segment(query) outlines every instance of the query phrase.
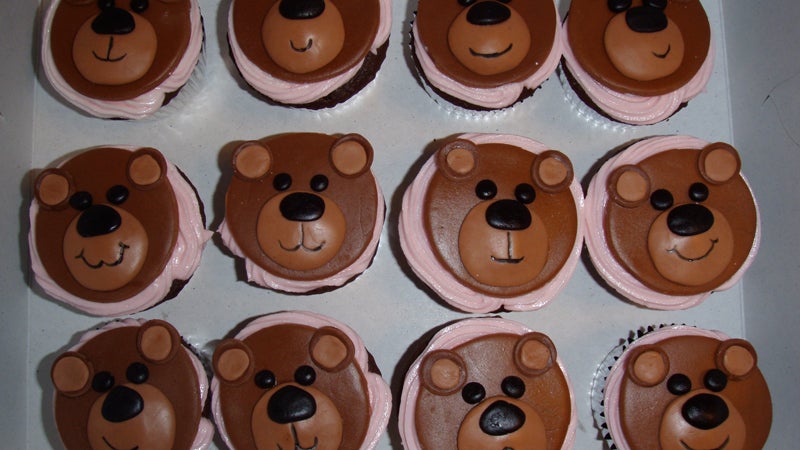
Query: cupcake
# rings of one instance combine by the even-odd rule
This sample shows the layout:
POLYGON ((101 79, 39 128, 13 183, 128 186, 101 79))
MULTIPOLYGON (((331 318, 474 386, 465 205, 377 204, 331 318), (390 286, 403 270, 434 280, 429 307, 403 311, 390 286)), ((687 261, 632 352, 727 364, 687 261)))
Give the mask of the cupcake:
POLYGON ((385 57, 391 25, 391 0, 313 0, 307 1, 285 0, 232 0, 228 16, 228 39, 235 64, 245 81, 274 104, 315 109, 329 108, 350 99, 374 79, 385 57))
POLYGON ((709 22, 700 0, 665 0, 655 1, 607 0, 572 0, 567 18, 563 24, 565 38, 564 59, 565 76, 569 84, 590 107, 618 122, 637 125, 653 124, 665 120, 705 89, 713 68, 714 51, 709 22))
POLYGON ((340 286, 362 273, 370 264, 377 249, 383 223, 385 206, 380 187, 370 170, 374 150, 365 138, 357 134, 331 135, 312 133, 287 133, 254 141, 245 142, 236 149, 232 158, 233 176, 227 189, 225 217, 219 231, 226 246, 235 255, 245 260, 248 280, 258 285, 285 292, 302 293, 340 286))
POLYGON ((202 20, 197 0, 99 0, 54 0, 45 15, 42 42, 42 55, 44 74, 58 93, 73 106, 95 117, 106 118, 139 119, 150 116, 172 99, 189 80, 201 57, 204 37, 202 20))
POLYGON ((51 377, 55 389, 54 408, 55 419, 63 444, 67 449, 108 448, 168 448, 177 450, 204 449, 210 445, 214 432, 213 423, 201 416, 208 391, 208 379, 201 363, 182 343, 180 336, 172 325, 164 321, 127 319, 110 323, 99 329, 85 333, 78 344, 58 356, 52 366, 51 377))
POLYGON ((409 369, 404 381, 399 414, 399 426, 404 448, 409 450, 434 449, 499 449, 503 448, 572 449, 577 423, 574 398, 570 383, 553 343, 546 335, 536 332, 517 322, 499 318, 478 318, 455 322, 439 331, 409 369))
POLYGON ((59 166, 43 170, 36 179, 30 213, 29 249, 35 280, 48 295, 79 310, 97 316, 116 316, 141 311, 177 294, 198 267, 204 245, 211 235, 205 228, 199 199, 188 180, 157 149, 126 146, 103 146, 85 150, 69 158, 59 166))
POLYGON ((673 325, 641 331, 609 354, 596 374, 592 395, 592 406, 596 423, 609 447, 621 450, 762 449, 771 428, 772 410, 770 394, 763 376, 758 367, 756 352, 750 343, 741 339, 733 339, 720 332, 685 326, 673 325))
POLYGON ((467 312, 490 312, 498 310, 533 310, 544 306, 562 290, 577 265, 583 241, 583 195, 567 156, 531 139, 517 136, 489 134, 465 134, 443 144, 425 164, 404 194, 399 226, 401 247, 414 273, 450 305, 467 312))
POLYGON ((493 110, 505 108, 528 97, 554 72, 562 55, 562 43, 559 17, 553 0, 476 1, 472 0, 419 0, 413 27, 413 53, 422 78, 439 97, 456 106, 470 110, 493 110))
POLYGON ((332 319, 311 312, 283 312, 263 316, 251 321, 233 338, 221 341, 213 354, 212 407, 214 419, 225 444, 231 449, 269 448, 298 449, 373 449, 387 425, 391 409, 391 394, 386 383, 371 365, 371 358, 358 335, 349 327, 332 319))
POLYGON ((590 183, 586 198, 587 246, 592 262, 602 278, 622 295, 636 304, 650 308, 666 310, 685 309, 701 303, 714 291, 728 289, 740 280, 756 255, 760 239, 760 224, 757 206, 746 180, 740 172, 741 161, 735 148, 725 143, 710 143, 688 136, 662 136, 640 140, 604 163, 590 183))

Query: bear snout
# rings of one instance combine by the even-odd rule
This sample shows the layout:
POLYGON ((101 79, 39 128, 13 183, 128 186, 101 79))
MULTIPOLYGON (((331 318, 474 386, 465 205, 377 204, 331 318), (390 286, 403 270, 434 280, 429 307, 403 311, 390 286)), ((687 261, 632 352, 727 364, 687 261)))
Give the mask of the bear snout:
POLYGON ((302 222, 308 222, 316 220, 322 217, 325 212, 325 204, 322 198, 314 194, 302 192, 295 192, 284 197, 281 201, 279 207, 282 216, 288 220, 302 222))
POLYGON ((268 416, 274 423, 285 424, 301 421, 313 417, 316 412, 317 406, 314 397, 306 391, 293 385, 288 385, 279 389, 269 400, 267 406, 267 412, 268 416))
POLYGON ((524 230, 531 226, 532 218, 530 211, 521 203, 517 201, 508 199, 503 199, 495 202, 488 207, 485 214, 487 223, 492 227, 499 230, 512 231, 524 230))
POLYGON ((510 403, 503 400, 495 400, 481 415, 479 425, 482 431, 488 435, 495 436, 503 436, 514 432, 521 428, 525 423, 525 414, 522 409, 510 403))
POLYGON ((729 415, 729 410, 725 401, 720 397, 716 395, 707 393, 702 393, 694 396, 685 403, 681 409, 682 416, 686 422, 696 428, 704 430, 709 430, 717 427, 726 421, 729 415))
POLYGON ((707 208, 698 204, 685 204, 675 208, 668 213, 667 220, 667 225, 671 232, 680 236, 693 236, 701 234, 711 229, 714 224, 714 214, 707 208))
POLYGON ((122 219, 119 213, 113 208, 106 205, 98 204, 90 207, 82 212, 76 225, 76 229, 80 236, 87 238, 109 234, 117 230, 122 225, 122 219))
POLYGON ((134 390, 125 386, 120 385, 113 388, 106 397, 103 403, 101 411, 102 417, 109 422, 118 423, 132 419, 140 414, 144 408, 144 400, 140 394, 134 390))

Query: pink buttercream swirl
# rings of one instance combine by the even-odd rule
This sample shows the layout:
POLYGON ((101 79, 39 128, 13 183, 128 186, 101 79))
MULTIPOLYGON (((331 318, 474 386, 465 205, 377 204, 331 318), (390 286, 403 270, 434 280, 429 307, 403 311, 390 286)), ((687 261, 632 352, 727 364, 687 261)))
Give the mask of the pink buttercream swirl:
POLYGON ((132 99, 119 101, 101 100, 86 96, 78 92, 69 85, 60 74, 55 64, 51 48, 51 28, 54 16, 60 2, 55 0, 47 11, 43 27, 43 36, 41 49, 43 68, 46 76, 56 91, 72 104, 95 117, 104 118, 140 119, 151 116, 163 105, 166 95, 176 91, 188 82, 201 57, 204 37, 202 18, 197 0, 191 0, 189 15, 191 25, 190 39, 184 54, 178 64, 161 84, 152 90, 132 99))
MULTIPOLYGON (((636 143, 604 163, 590 183, 586 197, 586 244, 592 261, 599 274, 619 293, 636 303, 653 309, 666 310, 686 309, 697 305, 704 301, 712 292, 707 292, 694 295, 682 296, 667 295, 656 291, 644 285, 629 272, 625 270, 611 253, 607 242, 604 227, 605 208, 609 200, 608 192, 606 187, 608 178, 616 168, 626 164, 635 165, 653 154, 673 149, 700 149, 708 145, 708 142, 693 137, 676 135, 650 138, 636 143)), ((734 275, 715 290, 728 290, 739 281, 753 261, 760 245, 761 229, 760 216, 756 207, 756 227, 753 244, 746 259, 734 275)), ((746 178, 742 176, 747 185, 746 178)))
MULTIPOLYGON (((36 238, 34 234, 36 219, 39 209, 38 201, 34 199, 29 212, 31 227, 28 238, 33 272, 36 280, 46 293, 56 299, 90 314, 100 316, 118 316, 138 312, 153 306, 165 298, 175 280, 188 280, 199 266, 202 252, 206 242, 210 239, 213 233, 205 229, 198 198, 192 187, 173 164, 167 161, 167 176, 174 193, 178 207, 179 227, 177 239, 171 255, 161 274, 140 292, 129 298, 118 302, 106 303, 89 301, 68 292, 59 286, 49 275, 43 265, 36 246, 36 238)), ((114 146, 134 152, 139 147, 127 146, 114 146)))
MULTIPOLYGON (((262 94, 278 102, 291 105, 304 105, 324 97, 342 86, 356 76, 363 64, 363 60, 352 68, 337 76, 317 82, 307 83, 295 83, 277 78, 265 71, 255 64, 246 56, 238 42, 238 38, 233 25, 233 9, 235 1, 232 1, 228 13, 228 40, 237 67, 247 83, 262 94)), ((377 54, 378 49, 387 41, 391 28, 391 14, 392 4, 391 0, 380 0, 379 25, 377 32, 370 49, 373 54, 377 54)))
MULTIPOLYGON (((413 182, 404 194, 399 225, 399 231, 401 247, 414 273, 446 301, 452 305, 469 312, 488 313, 503 308, 510 311, 522 311, 539 309, 548 303, 561 292, 572 275, 578 262, 583 243, 584 223, 582 218, 583 202, 583 191, 575 178, 570 185, 570 191, 575 201, 578 222, 575 240, 572 250, 560 271, 547 283, 538 289, 516 297, 499 297, 476 292, 462 283, 440 263, 427 236, 422 218, 428 186, 436 170, 435 156, 426 162, 413 182)), ((512 145, 533 153, 540 153, 550 149, 543 144, 531 139, 519 136, 494 134, 465 134, 458 137, 470 141, 478 145, 492 143, 502 143, 512 145)))
MULTIPOLYGON (((392 402, 391 392, 388 385, 378 373, 369 372, 369 354, 360 336, 348 326, 332 318, 316 313, 304 311, 286 311, 263 316, 251 321, 236 335, 234 339, 243 340, 262 329, 278 325, 293 324, 306 326, 318 329, 325 326, 333 327, 345 333, 354 345, 354 364, 361 368, 367 383, 368 395, 371 411, 370 420, 365 438, 358 450, 369 450, 374 449, 387 426, 391 412, 392 402)), ((218 378, 214 376, 211 383, 212 400, 211 404, 213 417, 220 434, 228 448, 234 448, 231 442, 222 416, 219 392, 220 384, 218 378)))
MULTIPOLYGON (((420 371, 420 366, 425 355, 433 351, 443 349, 453 349, 467 342, 492 334, 512 334, 521 336, 534 331, 522 324, 514 321, 496 318, 477 318, 461 320, 447 326, 436 333, 426 348, 410 367, 406 375, 401 395, 398 419, 398 426, 405 450, 423 450, 416 433, 416 417, 415 410, 421 384, 419 379, 420 371)), ((561 359, 557 355, 556 362, 567 381, 571 405, 570 421, 561 450, 573 449, 577 423, 577 415, 573 390, 561 359)))
POLYGON ((452 96, 463 100, 474 105, 489 109, 498 109, 507 107, 513 104, 518 100, 524 89, 536 89, 554 72, 562 56, 563 48, 562 30, 559 24, 560 20, 556 12, 556 31, 553 44, 547 57, 536 71, 523 81, 505 84, 491 88, 480 88, 464 85, 441 71, 436 65, 423 44, 420 40, 416 22, 412 25, 415 53, 420 66, 428 82, 437 89, 452 96))
POLYGON ((709 50, 705 60, 696 74, 686 85, 670 93, 658 96, 646 97, 614 91, 597 81, 579 65, 568 42, 568 28, 569 18, 564 21, 562 37, 564 50, 563 54, 567 69, 577 81, 591 100, 604 112, 614 119, 624 123, 635 125, 647 125, 659 122, 668 118, 684 104, 704 91, 712 73, 715 51, 713 40, 709 43, 709 50))

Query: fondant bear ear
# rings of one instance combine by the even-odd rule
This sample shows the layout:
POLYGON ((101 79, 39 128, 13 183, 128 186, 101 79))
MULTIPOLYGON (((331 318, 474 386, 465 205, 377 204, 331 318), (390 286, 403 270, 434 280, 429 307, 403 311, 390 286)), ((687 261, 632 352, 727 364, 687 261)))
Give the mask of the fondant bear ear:
POLYGON ((457 139, 446 144, 438 150, 437 159, 437 165, 439 170, 447 177, 455 180, 462 179, 470 175, 476 168, 478 163, 477 146, 470 141, 462 139, 457 139))
POLYGON ((46 209, 60 209, 67 206, 69 198, 74 192, 74 185, 71 178, 67 172, 57 168, 47 169, 40 173, 36 180, 34 187, 34 193, 35 197, 42 207, 46 209))
POLYGON ((650 387, 660 383, 664 380, 669 372, 669 359, 664 350, 655 345, 643 345, 643 346, 632 349, 627 361, 627 375, 635 384, 645 387, 650 387))
POLYGON ((142 325, 139 330, 137 338, 137 349, 144 359, 151 363, 160 364, 170 361, 177 353, 181 346, 180 337, 176 329, 170 324, 164 321, 158 320, 150 320, 142 325))
POLYGON ((624 165, 614 170, 607 180, 607 190, 612 200, 621 206, 631 208, 638 206, 647 200, 650 194, 651 186, 651 182, 649 177, 646 172, 634 165, 624 165))
POLYGON ((716 142, 708 145, 701 150, 698 162, 698 168, 704 179, 713 184, 723 184, 733 179, 740 172, 741 164, 740 158, 736 149, 730 145, 722 142, 716 142))
POLYGON ((716 365, 721 370, 730 378, 734 380, 739 380, 747 378, 757 367, 757 355, 753 346, 748 342, 742 339, 730 339, 721 343, 716 354, 716 365))
POLYGON ((93 368, 90 362, 81 353, 70 351, 63 354, 58 357, 51 368, 51 379, 55 387, 58 392, 69 397, 76 397, 81 395, 89 389, 93 375, 93 368))
POLYGON ((362 136, 358 134, 348 134, 337 139, 331 147, 330 152, 330 162, 332 167, 341 175, 345 177, 356 177, 369 170, 373 160, 373 149, 370 143, 362 136))
POLYGON ((310 341, 309 346, 309 354, 316 365, 329 372, 337 372, 343 369, 352 363, 355 351, 354 345, 345 333, 333 327, 322 327, 315 332, 310 341))
POLYGON ((557 356, 555 347, 549 337, 541 333, 533 332, 522 336, 515 346, 514 353, 514 361, 520 371, 529 376, 535 376, 540 375, 548 371, 555 364, 557 356))
POLYGON ((273 160, 271 151, 267 145, 257 141, 249 141, 240 145, 233 153, 232 160, 235 175, 247 181, 259 179, 268 173, 273 160))
POLYGON ((555 150, 548 150, 538 155, 535 159, 532 165, 531 171, 534 182, 538 188, 545 192, 552 193, 558 193, 569 187, 574 177, 573 167, 569 158, 564 154, 555 150))
POLYGON ((435 350, 424 357, 420 367, 420 378, 422 386, 427 390, 436 395, 444 396, 456 392, 464 386, 467 376, 466 362, 457 354, 448 350, 435 350))
POLYGON ((212 358, 212 364, 213 370, 217 377, 225 383, 232 384, 240 384, 246 380, 252 378, 254 357, 250 348, 241 341, 234 339, 225 339, 217 347, 212 358))
POLYGON ((132 153, 129 159, 127 169, 127 175, 130 182, 139 189, 146 190, 156 187, 166 177, 167 169, 167 165, 166 160, 161 152, 153 148, 141 148, 132 153))

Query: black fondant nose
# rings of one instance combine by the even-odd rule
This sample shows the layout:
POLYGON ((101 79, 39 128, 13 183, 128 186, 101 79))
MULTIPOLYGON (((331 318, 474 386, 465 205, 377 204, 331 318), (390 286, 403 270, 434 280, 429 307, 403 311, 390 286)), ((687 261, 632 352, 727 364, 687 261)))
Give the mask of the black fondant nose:
POLYGON ((267 410, 268 417, 275 423, 286 424, 304 420, 312 417, 316 412, 316 403, 313 396, 306 391, 293 385, 288 385, 278 390, 268 401, 267 410))
POLYGON ((629 9, 626 13, 625 19, 628 26, 631 30, 641 33, 649 33, 661 31, 666 28, 668 23, 667 18, 662 9, 650 6, 639 6, 629 9))
POLYGON ((133 16, 126 10, 115 7, 113 0, 100 0, 98 4, 101 10, 100 14, 94 19, 91 26, 93 31, 98 34, 107 35, 121 35, 131 33, 135 28, 135 24, 133 16))
POLYGON ((685 403, 682 408, 682 415, 686 422, 696 428, 704 430, 712 429, 722 424, 728 418, 729 412, 728 408, 724 400, 720 397, 716 395, 706 393, 702 393, 694 396, 685 403))
POLYGON ((293 20, 306 19, 311 19, 319 16, 324 12, 325 6, 324 0, 281 0, 279 7, 279 11, 282 17, 293 20))
POLYGON ((82 213, 79 218, 76 227, 80 236, 85 237, 91 237, 100 236, 112 233, 121 226, 122 219, 118 212, 113 208, 109 206, 100 204, 91 206, 82 213))
POLYGON ((504 22, 510 17, 510 9, 504 4, 494 1, 484 1, 476 4, 470 8, 467 14, 467 20, 470 24, 477 25, 492 25, 504 22))
POLYGON ((667 217, 667 224, 671 232, 680 236, 694 236, 708 231, 714 225, 714 217, 712 212, 707 208, 698 204, 686 204, 677 207, 670 211, 667 217))
POLYGON ((116 423, 127 421, 135 417, 143 411, 144 407, 144 401, 137 391, 121 385, 115 387, 109 392, 104 401, 101 408, 101 413, 103 418, 108 421, 116 423))
POLYGON ((522 230, 526 229, 531 225, 532 219, 530 212, 523 204, 517 201, 508 199, 503 199, 495 202, 488 207, 485 214, 487 223, 491 226, 496 229, 508 231, 522 230))
POLYGON ((288 220, 305 222, 317 220, 325 213, 325 204, 323 199, 317 195, 303 192, 297 192, 288 195, 281 200, 279 207, 280 211, 284 218, 288 220))
POLYGON ((518 407, 503 400, 497 400, 488 407, 481 415, 479 425, 482 431, 487 434, 493 436, 501 436, 509 434, 521 428, 525 422, 525 413, 518 407))

